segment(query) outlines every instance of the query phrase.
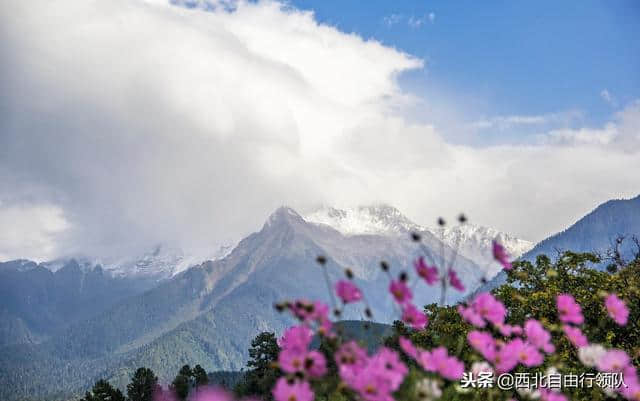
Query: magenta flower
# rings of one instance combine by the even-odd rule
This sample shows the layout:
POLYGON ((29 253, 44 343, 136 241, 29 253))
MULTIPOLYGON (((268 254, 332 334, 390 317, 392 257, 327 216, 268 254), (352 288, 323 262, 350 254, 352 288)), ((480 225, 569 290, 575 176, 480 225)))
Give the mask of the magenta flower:
POLYGON ((524 327, 524 331, 528 341, 540 349, 549 354, 555 352, 555 346, 551 342, 551 334, 544 328, 540 322, 534 319, 528 319, 525 323, 524 327))
POLYGON ((577 348, 583 347, 588 345, 588 340, 586 336, 582 332, 579 328, 567 325, 563 325, 563 330, 565 334, 571 343, 577 348))
POLYGON ((406 366, 400 359, 398 353, 386 347, 382 347, 377 353, 370 358, 370 362, 369 364, 374 372, 379 372, 389 380, 389 386, 393 391, 397 390, 408 372, 408 368, 406 366))
POLYGON ((412 294, 410 290, 404 282, 400 280, 393 280, 390 285, 389 291, 393 296, 396 301, 397 302, 402 305, 411 300, 412 294))
POLYGON ((474 300, 471 305, 478 314, 486 320, 496 325, 503 324, 506 316, 506 309, 503 304, 487 291, 478 295, 474 300))
POLYGON ((399 338, 399 344, 402 351, 407 355, 416 360, 418 359, 419 351, 411 341, 405 337, 401 336, 399 338))
POLYGON ((341 376, 350 387, 357 392, 361 399, 368 401, 381 401, 392 400, 391 393, 398 389, 405 377, 408 371, 407 367, 402 362, 396 352, 386 348, 382 348, 374 355, 364 361, 364 365, 356 372, 353 372, 346 376, 341 376))
POLYGON ((306 351, 302 351, 295 349, 283 349, 279 352, 278 359, 278 364, 281 370, 287 373, 295 373, 303 370, 305 361, 306 351))
POLYGON ((361 371, 367 364, 368 357, 366 351, 362 348, 353 340, 342 345, 334 355, 335 360, 338 367, 340 376, 345 382, 350 383, 361 371))
POLYGON ((463 377, 464 368, 464 364, 455 357, 448 355, 447 350, 441 346, 432 350, 430 357, 430 363, 442 377, 451 380, 458 380, 463 377))
POLYGON ((275 401, 312 401, 314 398, 314 394, 308 382, 301 380, 293 380, 291 381, 284 377, 278 379, 272 391, 275 401))
POLYGON ((535 346, 518 338, 512 341, 521 343, 521 345, 518 345, 519 350, 518 357, 519 362, 528 367, 533 367, 538 366, 542 363, 544 358, 535 346))
POLYGON ((352 383, 348 383, 359 395, 363 401, 392 401, 391 394, 392 390, 389 383, 380 372, 370 372, 368 368, 365 375, 365 371, 353 379, 352 383))
POLYGON ((485 328, 486 324, 485 320, 476 312, 474 308, 470 307, 465 307, 461 305, 458 305, 457 310, 461 317, 466 321, 476 327, 481 328, 485 328))
POLYGON ((621 350, 613 349, 606 352, 599 360, 597 364, 598 370, 602 372, 622 372, 626 367, 630 365, 630 358, 627 353, 621 350))
POLYGON ((339 280, 335 285, 335 290, 338 296, 345 304, 347 303, 356 302, 362 299, 362 293, 358 287, 350 281, 346 280, 339 280))
POLYGON ((425 371, 433 372, 437 372, 437 367, 434 363, 431 352, 425 350, 419 349, 416 361, 425 371))
POLYGON ((487 361, 494 361, 496 354, 496 348, 497 348, 495 340, 490 333, 479 331, 472 331, 468 333, 467 338, 469 344, 473 348, 484 357, 487 361))
POLYGON ((327 366, 326 359, 324 355, 318 351, 309 351, 306 356, 304 362, 304 372, 311 377, 318 378, 324 376, 327 372, 327 366))
POLYGON ((411 303, 408 303, 403 306, 402 320, 413 328, 417 330, 422 330, 427 325, 428 321, 428 317, 411 303))
POLYGON ((559 313, 559 318, 562 322, 567 323, 582 324, 584 321, 584 319, 580 305, 575 301, 572 295, 566 294, 559 294, 556 299, 557 308, 559 313))
POLYGON ((626 305, 624 301, 618 298, 616 294, 609 294, 605 299, 605 305, 609 315, 617 324, 621 326, 626 326, 629 314, 629 310, 626 305))
POLYGON ((414 260, 414 266, 418 275, 424 279, 428 285, 433 285, 438 279, 438 271, 437 267, 427 265, 423 257, 419 257, 415 262, 414 260))
POLYGON ((618 390, 622 396, 629 400, 640 401, 640 378, 639 380, 635 367, 630 364, 623 369, 623 381, 626 386, 623 386, 618 390))
POLYGON ((502 265, 505 270, 511 270, 512 266, 505 248, 499 243, 493 239, 492 244, 493 257, 497 261, 502 265))
POLYGON ((465 288, 463 284, 459 278, 456 272, 452 269, 448 272, 449 283, 450 283, 452 287, 461 292, 465 290, 465 288))
POLYGON ((494 360, 494 365, 499 373, 506 373, 512 370, 517 365, 520 360, 520 353, 524 345, 521 339, 516 339, 511 341, 500 346, 494 360))
POLYGON ((279 342, 280 347, 284 350, 288 350, 299 353, 304 353, 307 351, 308 347, 312 340, 313 332, 308 327, 304 326, 293 326, 287 330, 279 342))

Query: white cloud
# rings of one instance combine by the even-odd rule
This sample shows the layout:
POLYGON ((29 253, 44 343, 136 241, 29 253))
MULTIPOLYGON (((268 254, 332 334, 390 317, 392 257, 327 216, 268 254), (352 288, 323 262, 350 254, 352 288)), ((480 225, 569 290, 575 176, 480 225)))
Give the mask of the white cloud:
POLYGON ((600 92, 600 94, 601 98, 608 104, 613 107, 617 107, 617 102, 616 100, 606 88, 600 92))
POLYGON ((518 115, 496 116, 479 120, 468 124, 469 128, 474 129, 498 129, 502 130, 509 129, 520 126, 541 126, 553 124, 554 125, 567 125, 580 120, 584 117, 581 111, 575 110, 570 110, 563 112, 550 113, 535 115, 518 115))
POLYGON ((57 249, 58 243, 57 239, 69 229, 69 225, 63 216, 63 212, 60 208, 49 205, 5 205, 0 203, 0 252, 0 261, 16 259, 27 257, 39 261, 44 261, 53 258, 62 250, 57 249))
MULTIPOLYGON (((565 142, 548 139, 534 145, 494 146, 481 149, 446 143, 446 129, 404 119, 401 110, 412 98, 400 90, 395 79, 401 72, 421 67, 423 62, 399 51, 316 22, 312 13, 303 12, 272 2, 201 2, 195 9, 166 5, 158 1, 114 0, 106 2, 72 0, 61 2, 15 0, 0 8, 0 18, 5 34, 0 79, 2 92, 0 154, 0 215, 13 216, 7 221, 25 228, 0 247, 0 254, 29 257, 47 257, 66 252, 122 253, 158 242, 171 241, 182 247, 211 247, 228 238, 236 238, 259 227, 269 211, 284 203, 302 209, 321 203, 338 205, 387 201, 405 210, 418 222, 428 224, 438 215, 454 215, 463 210, 475 220, 534 240, 566 226, 597 203, 613 197, 628 196, 639 190, 630 185, 640 164, 637 145, 638 121, 634 106, 594 133, 610 132, 611 137, 597 147, 583 141, 565 142), (32 212, 10 212, 8 206, 26 210, 34 204, 49 208, 45 218, 35 218, 32 212)), ((538 123, 534 120, 506 118, 504 124, 538 123)), ((579 133, 568 131, 564 137, 580 137, 579 133)))
POLYGON ((400 14, 391 14, 389 15, 384 17, 383 20, 384 24, 390 27, 394 26, 400 22, 404 19, 404 16, 400 14))

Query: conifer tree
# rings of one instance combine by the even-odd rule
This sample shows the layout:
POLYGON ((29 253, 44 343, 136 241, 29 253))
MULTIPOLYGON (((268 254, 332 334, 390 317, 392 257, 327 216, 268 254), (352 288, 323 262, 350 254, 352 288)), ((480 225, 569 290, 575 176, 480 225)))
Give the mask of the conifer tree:
POLYGON ((132 382, 127 385, 127 394, 129 401, 152 401, 154 393, 157 389, 158 385, 157 383, 158 379, 152 370, 147 368, 142 367, 137 370, 132 378, 132 382))

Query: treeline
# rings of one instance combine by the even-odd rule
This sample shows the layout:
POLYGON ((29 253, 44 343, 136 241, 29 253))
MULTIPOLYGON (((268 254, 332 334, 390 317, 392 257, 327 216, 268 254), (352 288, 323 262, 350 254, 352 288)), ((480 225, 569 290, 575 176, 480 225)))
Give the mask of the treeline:
POLYGON ((78 401, 145 401, 160 400, 164 399, 164 393, 168 392, 174 395, 178 400, 186 400, 190 393, 202 386, 206 386, 209 382, 209 377, 206 371, 199 364, 192 368, 188 365, 184 365, 180 370, 171 384, 165 390, 158 382, 158 378, 151 369, 143 367, 137 369, 126 388, 126 397, 119 389, 114 387, 107 381, 103 379, 97 381, 91 390, 86 392, 84 397, 78 401))

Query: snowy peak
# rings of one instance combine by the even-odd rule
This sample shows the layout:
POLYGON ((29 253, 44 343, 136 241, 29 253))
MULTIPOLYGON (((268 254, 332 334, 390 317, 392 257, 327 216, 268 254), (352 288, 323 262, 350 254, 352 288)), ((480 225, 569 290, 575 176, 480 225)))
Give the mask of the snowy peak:
POLYGON ((268 218, 264 226, 265 228, 278 225, 283 223, 292 222, 303 222, 304 220, 295 210, 289 207, 285 206, 281 206, 272 213, 268 218))
POLYGON ((495 229, 466 223, 465 224, 444 228, 432 229, 433 234, 452 248, 458 248, 461 254, 481 265, 486 266, 494 265, 496 274, 500 267, 493 261, 492 250, 492 242, 494 239, 505 247, 511 259, 515 259, 533 248, 534 244, 528 241, 517 238, 509 234, 499 231, 495 229))
POLYGON ((327 225, 346 235, 370 234, 383 235, 403 235, 411 231, 424 231, 424 228, 414 223, 405 216, 397 209, 389 205, 381 204, 380 205, 362 206, 352 208, 340 209, 332 207, 324 206, 305 216, 305 220, 317 224, 322 224, 327 225))

